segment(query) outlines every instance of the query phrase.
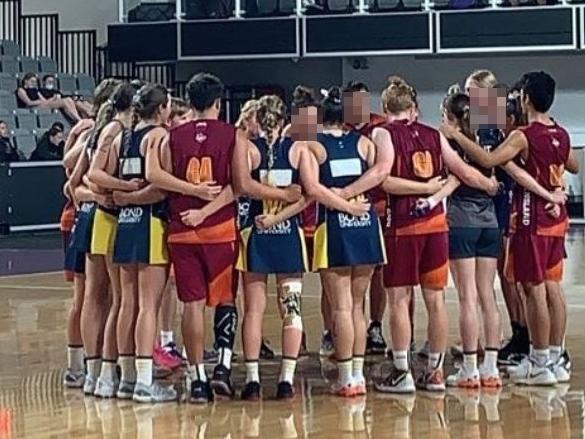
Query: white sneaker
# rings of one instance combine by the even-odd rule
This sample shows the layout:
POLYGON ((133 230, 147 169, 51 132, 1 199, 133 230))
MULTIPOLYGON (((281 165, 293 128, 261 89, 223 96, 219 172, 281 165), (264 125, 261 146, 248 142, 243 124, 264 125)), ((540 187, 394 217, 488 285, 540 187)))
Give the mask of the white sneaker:
POLYGON ((409 393, 414 393, 416 390, 414 379, 410 371, 404 371, 394 368, 391 372, 383 381, 374 383, 376 390, 386 393, 396 393, 400 394, 409 393))
POLYGON ((565 383, 570 381, 571 377, 571 361, 569 356, 566 350, 565 350, 553 366, 553 372, 556 378, 558 383, 565 383))
POLYGON ((94 396, 105 398, 112 398, 116 395, 119 385, 118 381, 112 381, 99 377, 96 384, 95 389, 94 396))
POLYGON ((67 369, 64 375, 64 386, 70 388, 83 388, 85 380, 85 375, 84 371, 75 371, 67 369))
POLYGON ((558 383, 554 374, 548 366, 539 366, 530 361, 520 365, 511 377, 512 382, 515 384, 533 386, 552 386, 558 383))
POLYGON ((501 388, 503 384, 499 371, 497 368, 493 370, 483 366, 479 366, 479 372, 480 376, 481 386, 485 388, 501 388))
POLYGON ((96 378, 91 375, 87 374, 85 377, 85 381, 84 383, 83 390, 84 394, 89 395, 94 395, 96 387, 96 378))
POLYGON ((463 366, 459 368, 456 374, 450 375, 447 377, 446 384, 449 387, 455 387, 471 389, 475 389, 480 388, 481 384, 480 379, 480 374, 477 368, 470 370, 463 366))

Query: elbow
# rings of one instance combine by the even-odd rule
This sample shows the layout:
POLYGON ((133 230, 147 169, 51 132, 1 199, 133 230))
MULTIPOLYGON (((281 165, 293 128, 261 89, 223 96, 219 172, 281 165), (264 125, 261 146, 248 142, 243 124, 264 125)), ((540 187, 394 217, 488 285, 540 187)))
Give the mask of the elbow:
POLYGON ((312 184, 304 187, 304 190, 308 198, 313 200, 317 200, 320 192, 319 188, 320 189, 318 184, 312 184))

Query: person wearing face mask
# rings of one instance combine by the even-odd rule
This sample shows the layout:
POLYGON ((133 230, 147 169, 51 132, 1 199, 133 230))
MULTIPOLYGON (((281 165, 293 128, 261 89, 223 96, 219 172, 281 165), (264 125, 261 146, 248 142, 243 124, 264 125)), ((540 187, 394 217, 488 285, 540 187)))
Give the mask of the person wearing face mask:
POLYGON ((61 160, 63 159, 63 149, 65 137, 63 124, 56 122, 42 137, 31 155, 30 161, 38 161, 61 160))
POLYGON ((57 80, 54 74, 49 74, 44 76, 42 81, 43 83, 39 91, 43 98, 49 101, 61 100, 65 102, 70 106, 74 106, 77 110, 79 114, 85 118, 88 118, 92 116, 92 105, 88 102, 82 100, 70 98, 64 98, 57 86, 57 80))
POLYGON ((60 94, 56 94, 50 99, 45 98, 39 88, 38 79, 35 73, 27 73, 23 78, 20 85, 16 92, 17 101, 19 108, 26 108, 57 109, 63 112, 72 122, 76 123, 80 121, 81 117, 76 107, 75 102, 71 99, 64 99, 60 97, 60 94))
POLYGON ((21 153, 17 149, 11 142, 9 135, 9 129, 7 123, 4 121, 0 120, 0 163, 3 163, 19 161, 21 158, 21 153))

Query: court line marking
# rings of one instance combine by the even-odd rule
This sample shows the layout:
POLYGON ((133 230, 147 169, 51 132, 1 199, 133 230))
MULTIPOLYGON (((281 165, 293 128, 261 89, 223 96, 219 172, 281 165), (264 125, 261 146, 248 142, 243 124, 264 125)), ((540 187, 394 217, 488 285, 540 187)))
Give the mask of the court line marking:
POLYGON ((5 279, 21 278, 26 277, 38 277, 46 275, 51 275, 56 274, 63 273, 63 270, 58 270, 54 271, 45 272, 33 273, 27 273, 29 274, 22 273, 18 274, 0 275, 0 280, 5 279))

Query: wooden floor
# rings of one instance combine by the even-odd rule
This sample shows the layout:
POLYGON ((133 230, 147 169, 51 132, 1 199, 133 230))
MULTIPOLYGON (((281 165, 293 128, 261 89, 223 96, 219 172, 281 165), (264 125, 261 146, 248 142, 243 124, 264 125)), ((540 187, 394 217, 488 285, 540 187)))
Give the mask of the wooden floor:
MULTIPOLYGON (((217 403, 213 406, 201 408, 179 403, 154 406, 138 406, 131 402, 107 401, 83 397, 80 392, 63 390, 62 383, 63 366, 65 362, 65 321, 70 298, 70 289, 59 273, 24 275, 0 278, 0 439, 29 438, 126 438, 145 439, 267 437, 278 438, 317 437, 322 438, 410 437, 465 438, 576 438, 584 435, 585 342, 585 237, 580 229, 571 234, 568 244, 568 259, 565 285, 569 306, 569 325, 567 343, 573 358, 574 374, 571 384, 550 389, 519 388, 508 385, 500 392, 449 391, 444 397, 420 393, 415 396, 393 397, 370 392, 366 398, 343 400, 328 395, 327 390, 336 366, 314 354, 300 362, 296 386, 299 395, 292 404, 281 403, 274 400, 278 361, 262 363, 262 371, 265 383, 265 401, 260 404, 244 404, 238 401, 217 403)), ((312 352, 317 352, 321 330, 319 310, 318 280, 312 275, 307 278, 307 286, 303 302, 309 347, 312 352)), ((265 321, 267 337, 278 347, 280 325, 273 302, 265 321)), ((457 304, 455 291, 450 287, 447 297, 450 319, 450 342, 457 338, 457 304)), ((424 340, 425 317, 420 305, 417 312, 417 339, 420 345, 424 340)), ((369 359, 368 369, 373 375, 381 372, 380 359, 369 359)), ((238 362, 235 367, 235 382, 242 385, 244 367, 238 362)), ((173 377, 178 384, 181 376, 173 377)))

